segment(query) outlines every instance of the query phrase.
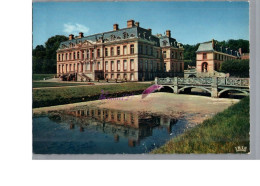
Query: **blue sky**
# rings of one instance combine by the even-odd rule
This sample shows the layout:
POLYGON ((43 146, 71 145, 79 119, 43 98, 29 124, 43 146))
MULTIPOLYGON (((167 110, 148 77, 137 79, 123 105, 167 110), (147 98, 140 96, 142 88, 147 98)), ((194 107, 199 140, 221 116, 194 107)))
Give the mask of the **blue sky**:
POLYGON ((120 28, 125 28, 127 20, 132 19, 139 22, 141 27, 146 28, 151 28, 153 34, 159 33, 164 34, 167 29, 172 30, 172 37, 177 39, 177 41, 186 44, 194 44, 210 40, 213 38, 217 40, 240 39, 249 39, 249 3, 245 2, 72 2, 44 2, 40 3, 33 3, 33 48, 46 42, 49 37, 56 35, 64 35, 68 36, 71 32, 76 35, 81 31, 86 35, 109 31, 113 30, 113 24, 118 23, 120 28))

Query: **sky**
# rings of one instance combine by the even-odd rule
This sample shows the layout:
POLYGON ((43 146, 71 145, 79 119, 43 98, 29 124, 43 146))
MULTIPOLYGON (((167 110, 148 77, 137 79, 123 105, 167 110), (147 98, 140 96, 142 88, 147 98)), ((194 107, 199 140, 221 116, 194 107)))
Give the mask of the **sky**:
POLYGON ((72 33, 77 36, 79 32, 83 32, 85 36, 113 30, 113 24, 118 23, 120 28, 127 28, 127 20, 131 19, 140 22, 140 27, 147 28, 151 28, 154 35, 158 33, 164 34, 167 29, 171 30, 171 34, 178 42, 191 45, 215 39, 221 41, 231 39, 245 39, 249 40, 249 2, 43 2, 33 3, 33 49, 38 45, 44 45, 48 38, 57 35, 63 35, 67 36, 72 33))

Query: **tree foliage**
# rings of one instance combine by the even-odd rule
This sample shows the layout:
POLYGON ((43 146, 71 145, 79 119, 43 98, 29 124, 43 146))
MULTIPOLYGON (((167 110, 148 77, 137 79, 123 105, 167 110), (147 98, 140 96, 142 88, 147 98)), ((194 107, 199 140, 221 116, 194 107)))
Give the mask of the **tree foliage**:
POLYGON ((41 45, 37 45, 33 51, 32 50, 33 62, 33 72, 34 74, 38 73, 39 74, 56 73, 56 51, 58 48, 61 42, 64 41, 68 40, 68 37, 61 35, 57 35, 50 38, 45 42, 45 46, 41 45))
POLYGON ((249 77, 249 60, 228 60, 226 61, 225 61, 221 64, 220 69, 221 72, 228 73, 233 77, 249 77))

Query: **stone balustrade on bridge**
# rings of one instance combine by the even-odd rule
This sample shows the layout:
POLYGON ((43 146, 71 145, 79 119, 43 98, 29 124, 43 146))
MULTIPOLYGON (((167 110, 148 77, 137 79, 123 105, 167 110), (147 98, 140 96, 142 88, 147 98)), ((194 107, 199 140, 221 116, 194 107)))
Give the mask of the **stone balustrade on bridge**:
POLYGON ((203 90, 211 94, 211 97, 215 97, 216 98, 220 96, 222 94, 229 91, 236 91, 241 92, 245 95, 249 95, 250 89, 250 79, 248 78, 238 78, 216 77, 194 77, 190 78, 176 77, 171 78, 167 77, 168 78, 155 78, 155 84, 161 85, 164 87, 170 87, 173 91, 173 93, 177 94, 181 92, 181 91, 190 92, 192 88, 198 88, 203 90))

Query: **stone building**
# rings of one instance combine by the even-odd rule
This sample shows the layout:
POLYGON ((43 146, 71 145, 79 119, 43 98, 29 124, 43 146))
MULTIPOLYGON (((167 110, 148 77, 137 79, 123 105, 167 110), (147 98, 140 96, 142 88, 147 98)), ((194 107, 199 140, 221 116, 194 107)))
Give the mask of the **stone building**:
POLYGON ((119 29, 118 23, 113 25, 113 31, 100 33, 84 37, 83 33, 80 32, 78 37, 74 37, 74 35, 69 35, 69 41, 61 42, 57 52, 57 76, 67 76, 74 75, 75 79, 79 81, 103 79, 115 79, 133 81, 152 80, 156 77, 164 77, 183 76, 184 66, 183 55, 184 47, 179 43, 175 39, 171 37, 171 31, 167 30, 165 36, 152 34, 152 29, 147 29, 140 27, 140 23, 133 20, 127 20, 127 28, 119 29))
POLYGON ((185 71, 185 77, 190 77, 194 76, 199 77, 223 76, 225 76, 225 74, 219 72, 221 63, 226 60, 240 59, 241 54, 237 51, 222 47, 222 46, 218 45, 214 39, 211 39, 213 40, 207 42, 201 43, 200 44, 197 51, 196 52, 196 69, 188 71, 185 71))

